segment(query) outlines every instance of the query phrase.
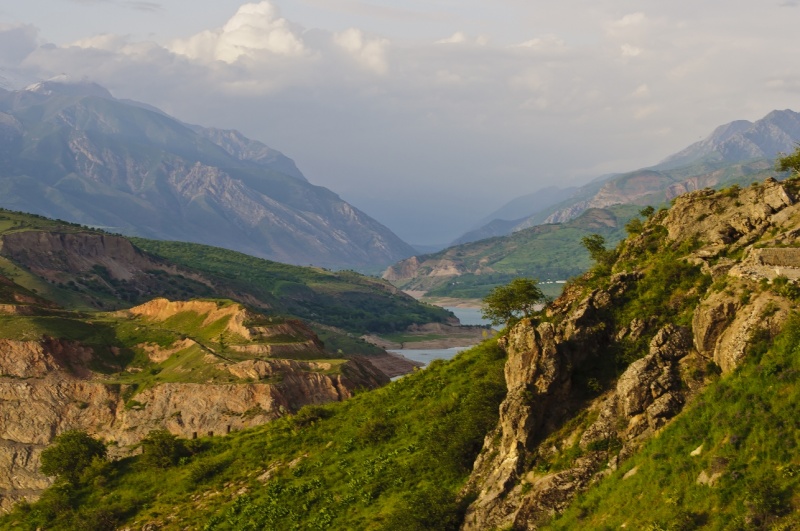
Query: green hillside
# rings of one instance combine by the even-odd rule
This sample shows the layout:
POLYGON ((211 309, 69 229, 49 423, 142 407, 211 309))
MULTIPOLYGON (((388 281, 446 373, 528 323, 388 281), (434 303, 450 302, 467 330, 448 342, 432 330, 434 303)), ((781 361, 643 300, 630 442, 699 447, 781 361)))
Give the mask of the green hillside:
POLYGON ((491 341, 461 354, 451 362, 435 362, 428 368, 373 392, 360 394, 346 402, 305 408, 294 416, 225 437, 187 441, 186 455, 174 466, 159 468, 148 465, 140 456, 98 465, 75 485, 61 483, 46 492, 39 502, 22 505, 0 520, 2 529, 113 529, 119 526, 138 528, 147 523, 179 528, 255 530, 315 529, 456 530, 466 503, 457 496, 482 445, 484 434, 496 423, 498 406, 504 395, 503 375, 504 355, 495 342, 491 341))
POLYGON ((453 318, 451 313, 440 308, 420 303, 400 292, 387 282, 348 271, 335 272, 322 269, 287 265, 223 249, 197 244, 131 239, 135 244, 126 256, 116 256, 117 243, 107 256, 83 257, 79 248, 61 250, 57 256, 37 249, 38 234, 45 234, 60 242, 66 234, 94 241, 110 238, 115 242, 124 241, 119 237, 78 225, 34 215, 0 209, 0 237, 30 238, 30 245, 12 256, 10 249, 0 250, 0 273, 32 292, 68 308, 87 310, 121 309, 145 302, 159 296, 181 301, 201 297, 218 297, 234 299, 277 317, 297 317, 319 325, 318 330, 329 339, 334 350, 344 345, 367 353, 372 350, 365 343, 331 332, 331 327, 353 334, 401 332, 413 323, 444 322, 453 318), (108 267, 134 258, 143 262, 143 266, 132 269, 129 277, 115 276, 108 267), (90 267, 83 260, 93 260, 90 267))
POLYGON ((420 303, 398 291, 385 281, 365 276, 352 271, 333 271, 317 268, 294 266, 257 258, 233 251, 197 244, 131 238, 137 246, 181 266, 211 277, 238 292, 246 292, 282 312, 311 321, 341 328, 347 331, 385 333, 405 330, 412 323, 442 322, 453 316, 450 313, 437 307, 420 303))

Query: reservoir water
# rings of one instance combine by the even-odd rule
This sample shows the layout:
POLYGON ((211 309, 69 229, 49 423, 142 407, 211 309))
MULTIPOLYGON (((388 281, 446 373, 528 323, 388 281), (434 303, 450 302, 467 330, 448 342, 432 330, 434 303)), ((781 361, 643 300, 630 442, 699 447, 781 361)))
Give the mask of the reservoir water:
MULTIPOLYGON (((401 355, 412 360, 424 363, 426 366, 432 361, 438 359, 443 359, 448 360, 453 358, 457 353, 471 347, 453 347, 444 349, 415 349, 389 350, 389 352, 401 355)), ((489 322, 481 317, 481 312, 479 308, 472 308, 446 307, 446 309, 452 311, 459 319, 462 325, 489 325, 489 322)))
POLYGON ((462 325, 482 325, 487 326, 491 324, 488 320, 484 319, 481 315, 481 308, 449 307, 445 307, 445 309, 449 310, 455 314, 459 319, 462 325))

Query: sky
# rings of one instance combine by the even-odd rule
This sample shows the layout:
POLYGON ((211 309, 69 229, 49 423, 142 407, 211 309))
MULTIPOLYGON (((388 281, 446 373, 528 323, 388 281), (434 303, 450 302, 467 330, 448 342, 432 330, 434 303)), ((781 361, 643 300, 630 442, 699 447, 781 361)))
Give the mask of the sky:
POLYGON ((0 0, 0 76, 13 86, 62 74, 102 84, 116 96, 155 105, 186 123, 236 129, 292 157, 311 182, 329 188, 413 244, 442 244, 453 240, 502 204, 545 187, 579 185, 601 175, 649 166, 711 133, 716 126, 738 119, 757 120, 773 109, 800 109, 800 31, 800 0, 561 0, 273 0, 249 3, 227 0, 0 0))

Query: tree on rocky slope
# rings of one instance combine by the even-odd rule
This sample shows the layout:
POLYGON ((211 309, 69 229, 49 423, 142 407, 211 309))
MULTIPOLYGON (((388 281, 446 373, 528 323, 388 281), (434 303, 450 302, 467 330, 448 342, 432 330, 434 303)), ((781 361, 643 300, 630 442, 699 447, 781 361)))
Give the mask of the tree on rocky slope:
POLYGON ((800 174, 800 142, 797 146, 792 154, 786 155, 778 158, 776 162, 776 167, 778 171, 792 171, 796 177, 800 174))
POLYGON ((534 279, 520 277, 515 279, 507 285, 497 287, 483 299, 482 316, 491 321, 494 326, 515 321, 521 318, 529 318, 534 311, 536 305, 545 302, 546 298, 534 279))

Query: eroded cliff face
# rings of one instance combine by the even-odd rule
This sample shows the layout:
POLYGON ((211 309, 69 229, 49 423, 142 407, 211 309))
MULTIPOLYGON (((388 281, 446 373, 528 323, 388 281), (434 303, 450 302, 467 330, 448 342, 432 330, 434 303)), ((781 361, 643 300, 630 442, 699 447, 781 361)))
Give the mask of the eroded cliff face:
POLYGON ((506 365, 507 396, 501 406, 499 424, 486 438, 465 491, 473 491, 478 497, 469 507, 462 530, 502 529, 536 529, 567 506, 576 494, 607 475, 678 414, 707 383, 717 369, 727 374, 739 365, 755 340, 777 334, 794 305, 797 287, 792 279, 800 278, 800 207, 796 203, 796 182, 780 183, 770 179, 761 185, 718 192, 703 190, 679 197, 670 211, 658 213, 620 247, 612 271, 621 270, 604 281, 588 274, 551 305, 544 323, 520 322, 500 341, 509 356, 506 365), (694 264, 698 282, 678 289, 664 298, 665 307, 649 307, 638 298, 651 295, 656 254, 675 251, 684 268, 694 264), (610 366, 617 366, 617 375, 603 376, 610 366), (628 365, 603 361, 615 357, 628 365), (638 308, 638 314, 631 318, 630 307, 638 308))
MULTIPOLYGON (((165 429, 183 438, 225 433, 265 423, 308 404, 319 404, 349 398, 355 389, 376 387, 387 382, 387 378, 364 359, 308 361, 265 358, 262 352, 259 358, 233 362, 206 353, 203 363, 215 368, 218 374, 229 373, 236 383, 182 383, 161 382, 138 391, 130 385, 109 383, 110 376, 90 371, 95 354, 91 348, 76 342, 45 337, 38 341, 0 340, 0 508, 7 509, 19 499, 35 497, 52 482, 39 472, 41 451, 60 433, 73 429, 81 429, 110 443, 110 455, 121 456, 130 453, 135 445, 153 429, 165 429)), ((211 304, 214 311, 231 313, 230 326, 248 333, 259 331, 245 326, 236 318, 242 310, 238 305, 217 309, 215 304, 199 301, 198 305, 211 304)), ((152 349, 161 361, 193 347, 192 341, 187 339, 166 350, 152 349)), ((155 302, 149 309, 168 307, 168 302, 155 302)), ((283 332, 299 333, 285 324, 283 332)), ((313 340, 310 348, 319 348, 313 340)))

